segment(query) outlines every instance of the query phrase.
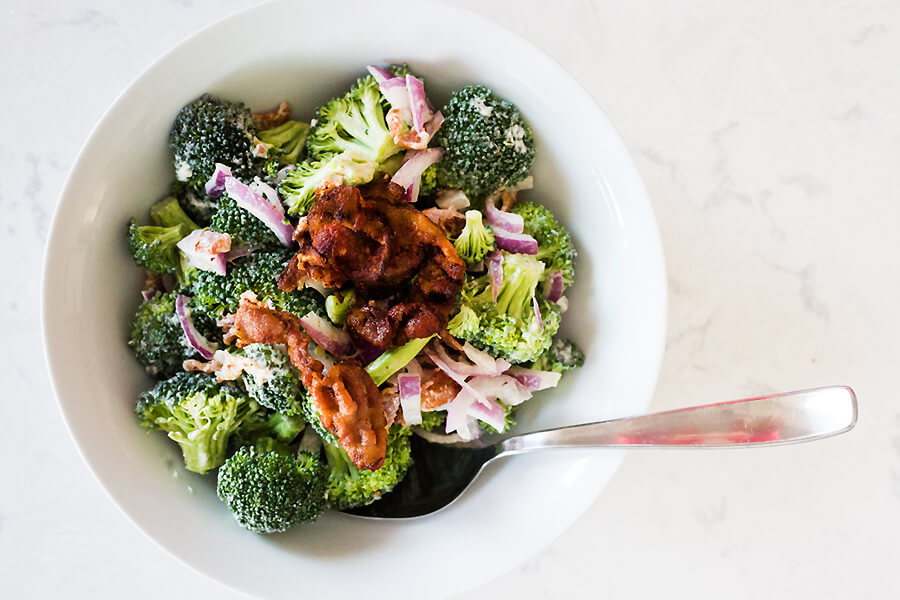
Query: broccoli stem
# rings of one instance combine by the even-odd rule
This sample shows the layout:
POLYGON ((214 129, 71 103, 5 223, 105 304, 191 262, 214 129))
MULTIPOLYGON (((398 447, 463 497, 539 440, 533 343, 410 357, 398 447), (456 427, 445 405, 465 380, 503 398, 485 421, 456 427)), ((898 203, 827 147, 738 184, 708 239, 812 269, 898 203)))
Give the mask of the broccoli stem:
POLYGON ((401 346, 388 350, 369 364, 365 368, 377 386, 382 385, 390 376, 406 366, 412 359, 416 357, 434 336, 434 334, 426 338, 413 338, 401 346))
POLYGON ((182 233, 182 237, 188 235, 192 230, 198 229, 198 225, 183 211, 178 201, 174 196, 170 196, 163 199, 154 204, 150 210, 150 217, 155 224, 161 227, 166 227, 181 226, 182 233))

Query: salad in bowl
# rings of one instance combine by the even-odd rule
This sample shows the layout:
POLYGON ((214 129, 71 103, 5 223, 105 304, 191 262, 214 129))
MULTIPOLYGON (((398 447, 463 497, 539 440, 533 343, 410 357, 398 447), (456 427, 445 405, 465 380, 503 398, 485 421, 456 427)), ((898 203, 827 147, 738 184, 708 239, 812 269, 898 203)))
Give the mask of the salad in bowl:
POLYGON ((169 194, 127 224, 127 250, 146 276, 127 344, 156 384, 138 397, 134 411, 140 426, 164 433, 181 448, 186 470, 216 478, 218 495, 241 525, 257 533, 276 533, 315 519, 327 509, 347 510, 377 502, 403 479, 414 459, 409 437, 417 435, 434 444, 454 443, 510 431, 520 405, 559 383, 563 373, 584 363, 584 355, 558 331, 567 308, 566 289, 574 283, 576 250, 569 233, 548 208, 528 198, 536 146, 531 128, 517 106, 480 83, 456 89, 443 106, 431 102, 423 79, 404 65, 372 66, 349 90, 318 107, 291 107, 287 102, 257 113, 235 99, 205 94, 182 107, 169 132, 173 180, 169 194))

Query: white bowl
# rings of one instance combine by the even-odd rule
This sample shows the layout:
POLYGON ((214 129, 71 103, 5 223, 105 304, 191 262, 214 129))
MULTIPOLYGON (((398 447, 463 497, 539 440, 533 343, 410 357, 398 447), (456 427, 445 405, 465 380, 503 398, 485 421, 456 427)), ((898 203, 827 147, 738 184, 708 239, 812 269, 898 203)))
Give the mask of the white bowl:
POLYGON ((523 407, 520 430, 547 427, 644 412, 650 400, 663 350, 666 306, 665 274, 659 237, 645 191, 621 140, 591 98, 566 72, 536 48, 495 24, 456 7, 422 2, 380 2, 343 0, 340 20, 328 4, 284 1, 257 7, 212 25, 176 48, 141 75, 112 106, 91 135, 71 171, 56 212, 46 254, 43 307, 46 353, 60 408, 85 461, 124 513, 158 544, 199 571, 241 590, 269 597, 303 594, 402 598, 447 596, 489 581, 526 560, 570 526, 595 499, 621 462, 620 451, 558 451, 518 457, 495 464, 455 506, 434 516, 406 522, 377 522, 332 513, 281 536, 264 537, 242 530, 215 496, 214 476, 202 477, 184 472, 177 447, 162 435, 139 430, 132 411, 137 394, 151 384, 126 347, 130 319, 139 301, 140 277, 126 252, 124 231, 128 217, 145 218, 149 205, 164 194, 173 173, 165 137, 180 106, 207 90, 264 109, 288 98, 298 116, 308 118, 316 105, 346 88, 368 63, 408 62, 425 77, 430 96, 441 105, 450 91, 470 82, 483 82, 518 105, 534 128, 538 142, 534 191, 525 194, 550 206, 571 230, 580 252, 576 285, 571 290, 563 327, 587 352, 585 367, 564 377, 561 387, 523 407), (277 20, 279 35, 256 34, 252 25, 268 23, 277 20))

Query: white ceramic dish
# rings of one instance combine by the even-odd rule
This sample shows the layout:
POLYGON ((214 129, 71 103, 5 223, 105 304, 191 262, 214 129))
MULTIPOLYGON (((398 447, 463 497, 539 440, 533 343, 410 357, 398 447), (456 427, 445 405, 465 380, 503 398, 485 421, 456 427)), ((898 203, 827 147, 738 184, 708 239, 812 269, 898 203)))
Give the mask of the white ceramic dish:
POLYGON ((650 401, 663 348, 666 305, 665 277, 660 241, 643 186, 621 141, 591 98, 567 73, 533 46, 491 22, 454 7, 420 2, 378 3, 344 0, 342 20, 327 17, 328 6, 284 1, 258 7, 215 24, 174 49, 146 71, 115 102, 93 132, 72 169, 55 216, 46 255, 43 304, 45 347, 60 408, 83 457, 116 503, 134 523, 161 546, 196 569, 231 586, 260 596, 328 595, 403 598, 442 598, 491 580, 530 557, 573 523, 605 486, 622 459, 619 451, 567 451, 520 457, 495 465, 459 503, 435 516, 407 522, 374 522, 332 513, 282 536, 260 537, 238 527, 215 495, 213 477, 203 478, 183 471, 177 447, 160 434, 149 435, 137 427, 132 411, 135 398, 150 383, 125 346, 129 320, 139 301, 140 278, 126 253, 123 233, 128 216, 145 215, 150 203, 164 194, 172 173, 165 135, 180 106, 206 90, 265 109, 285 97, 295 106, 295 115, 308 118, 317 104, 345 88, 371 62, 406 61, 425 76, 430 96, 442 104, 449 91, 469 82, 483 82, 518 105, 532 124, 539 144, 534 174, 538 186, 529 196, 549 205, 572 231, 580 251, 577 284, 570 292, 564 328, 587 351, 586 366, 564 378, 562 387, 524 407, 520 429, 554 426, 643 412, 650 401), (274 19, 297 35, 255 36, 250 25, 274 19))

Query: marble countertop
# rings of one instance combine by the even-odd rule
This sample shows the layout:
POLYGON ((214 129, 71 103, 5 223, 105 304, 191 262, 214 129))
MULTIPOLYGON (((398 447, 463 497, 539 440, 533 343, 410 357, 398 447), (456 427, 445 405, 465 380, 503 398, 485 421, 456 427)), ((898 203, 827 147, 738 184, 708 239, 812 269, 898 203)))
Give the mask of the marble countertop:
MULTIPOLYGON (((888 178, 900 162, 900 4, 881 0, 764 2, 705 0, 678 2, 579 0, 568 2, 465 0, 456 2, 503 23, 544 49, 582 82, 615 124, 640 169, 659 221, 669 273, 670 310, 667 348, 653 410, 829 384, 851 384, 860 396, 860 424, 851 434, 813 444, 754 451, 631 452, 608 488, 576 525, 525 565, 464 597, 732 598, 897 597, 900 585, 893 573, 900 536, 900 410, 897 375, 900 362, 900 196, 888 178)), ((0 145, 0 279, 7 282, 0 307, 6 342, 0 346, 5 424, 0 451, 0 596, 11 598, 243 598, 188 568, 145 539, 116 509, 82 463, 60 417, 45 373, 39 331, 39 294, 42 251, 62 182, 85 137, 120 90, 163 52, 213 19, 255 3, 251 0, 139 2, 111 0, 4 0, 0 19, 0 127, 7 141, 0 145)))

